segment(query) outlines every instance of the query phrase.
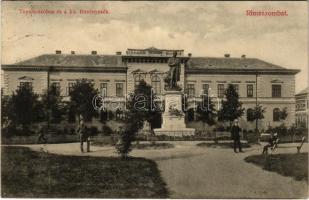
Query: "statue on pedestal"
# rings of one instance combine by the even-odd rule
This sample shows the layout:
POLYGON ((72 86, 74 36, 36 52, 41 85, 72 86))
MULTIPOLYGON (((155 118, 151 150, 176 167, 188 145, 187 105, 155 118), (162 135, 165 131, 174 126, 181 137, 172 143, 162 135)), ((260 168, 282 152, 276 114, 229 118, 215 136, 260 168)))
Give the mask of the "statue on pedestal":
POLYGON ((175 51, 172 58, 169 58, 168 62, 168 66, 170 67, 168 74, 168 76, 165 80, 165 81, 167 85, 167 89, 170 90, 180 90, 179 86, 177 84, 178 81, 180 81, 180 75, 181 71, 180 66, 181 66, 180 59, 175 56, 177 56, 177 52, 175 51))

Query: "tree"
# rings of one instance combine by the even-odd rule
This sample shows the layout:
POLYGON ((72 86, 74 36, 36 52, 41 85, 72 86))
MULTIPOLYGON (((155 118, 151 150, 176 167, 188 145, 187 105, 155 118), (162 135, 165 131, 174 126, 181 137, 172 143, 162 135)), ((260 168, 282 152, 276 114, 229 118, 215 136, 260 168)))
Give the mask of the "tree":
POLYGON ((220 110, 218 113, 218 120, 221 121, 229 121, 231 127, 232 121, 241 117, 244 113, 244 109, 242 108, 242 104, 239 100, 239 96, 235 89, 235 87, 231 84, 230 83, 226 91, 225 92, 226 100, 222 100, 222 105, 220 110))
POLYGON ((281 111, 280 112, 279 116, 280 120, 285 120, 286 119, 288 115, 287 108, 286 107, 281 111))
POLYGON ((44 120, 44 111, 42 102, 39 101, 39 95, 33 93, 32 88, 28 86, 21 86, 20 88, 16 90, 16 93, 13 93, 8 103, 8 109, 7 107, 8 114, 8 118, 12 123, 14 125, 22 125, 23 130, 29 130, 31 124, 35 122, 39 122, 44 120))
POLYGON ((150 85, 148 85, 145 81, 141 81, 132 94, 130 94, 127 104, 127 116, 125 120, 125 124, 124 129, 120 134, 120 142, 116 145, 117 153, 121 154, 122 158, 126 158, 128 154, 131 150, 131 144, 134 139, 137 132, 143 127, 144 121, 151 123, 156 120, 160 111, 156 102, 155 103, 156 95, 152 94, 152 89, 150 85))
POLYGON ((258 120, 260 120, 264 118, 265 108, 264 108, 260 105, 256 105, 254 109, 249 111, 247 114, 247 120, 250 121, 255 121, 256 125, 256 130, 258 133, 258 120))
POLYGON ((53 84, 49 87, 49 90, 44 93, 46 94, 43 94, 42 99, 43 104, 47 112, 46 115, 48 119, 46 120, 51 120, 51 122, 56 123, 58 123, 62 121, 64 116, 66 112, 66 107, 64 103, 62 102, 62 98, 60 94, 60 88, 53 84))
POLYGON ((87 121, 89 121, 94 117, 98 115, 97 111, 94 108, 92 104, 92 99, 93 101, 94 96, 98 94, 98 90, 94 88, 94 83, 86 79, 80 79, 82 80, 77 80, 77 82, 73 85, 72 89, 69 93, 70 99, 70 104, 69 102, 70 109, 75 111, 79 118, 81 116, 87 121))
POLYGON ((2 91, 1 96, 1 121, 2 127, 3 127, 7 126, 9 122, 8 119, 9 108, 10 96, 2 94, 4 93, 2 91))
POLYGON ((205 130, 205 126, 206 124, 210 125, 210 126, 215 124, 216 111, 214 103, 212 102, 211 98, 206 95, 202 95, 202 101, 198 103, 196 112, 197 114, 197 120, 203 122, 204 126, 204 130, 205 130))

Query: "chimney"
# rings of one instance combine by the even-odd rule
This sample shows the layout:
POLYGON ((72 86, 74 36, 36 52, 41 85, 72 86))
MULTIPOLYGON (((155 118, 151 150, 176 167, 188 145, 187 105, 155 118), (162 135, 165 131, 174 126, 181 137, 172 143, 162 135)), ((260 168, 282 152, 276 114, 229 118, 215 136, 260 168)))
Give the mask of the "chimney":
POLYGON ((122 52, 121 51, 117 51, 116 54, 117 55, 122 55, 122 52))
POLYGON ((230 56, 230 54, 224 54, 225 59, 226 58, 229 58, 230 56))
POLYGON ((75 53, 75 51, 71 51, 71 54, 74 55, 75 53))
POLYGON ((245 59, 246 57, 246 55, 242 55, 241 58, 245 59))
POLYGON ((93 55, 96 55, 97 53, 97 51, 91 51, 92 56, 93 55))
POLYGON ((61 50, 56 50, 55 53, 57 54, 61 54, 61 50))
POLYGON ((188 53, 188 57, 192 57, 192 53, 188 53))

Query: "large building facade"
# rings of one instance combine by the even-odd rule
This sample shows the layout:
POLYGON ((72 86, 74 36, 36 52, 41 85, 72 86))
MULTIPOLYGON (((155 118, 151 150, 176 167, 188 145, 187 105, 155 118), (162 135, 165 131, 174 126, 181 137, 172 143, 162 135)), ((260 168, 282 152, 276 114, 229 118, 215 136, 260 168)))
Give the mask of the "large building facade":
POLYGON ((308 128, 309 116, 309 94, 308 92, 309 88, 305 88, 305 89, 295 95, 296 103, 296 126, 300 127, 304 127, 308 128))
POLYGON ((292 125, 295 121, 295 75, 299 70, 285 68, 254 58, 248 58, 244 55, 238 58, 232 57, 228 54, 218 58, 210 57, 193 57, 190 53, 185 55, 184 50, 168 50, 151 47, 147 49, 129 49, 124 53, 118 52, 114 55, 100 55, 93 51, 87 55, 75 54, 74 50, 69 54, 64 54, 59 50, 54 54, 43 55, 11 65, 2 65, 4 84, 3 90, 5 94, 10 94, 16 90, 20 85, 26 84, 32 86, 34 92, 41 94, 47 89, 49 85, 54 84, 58 86, 64 99, 69 100, 68 94, 73 84, 79 79, 88 79, 93 82, 95 86, 105 98, 110 108, 121 105, 123 110, 126 100, 126 95, 133 91, 135 86, 143 79, 152 86, 155 93, 163 100, 165 91, 164 77, 169 69, 167 63, 174 51, 177 51, 177 55, 181 61, 181 74, 179 83, 187 97, 189 104, 188 108, 194 108, 194 102, 201 101, 201 95, 206 93, 213 98, 218 107, 224 96, 224 92, 229 84, 233 84, 238 92, 241 100, 245 109, 245 113, 240 122, 241 126, 245 129, 254 129, 256 123, 247 121, 247 113, 258 104, 263 106, 266 110, 264 114, 265 118, 259 121, 259 127, 264 130, 269 126, 277 126, 283 123, 288 126, 292 125), (288 116, 284 121, 280 120, 277 113, 284 109, 288 110, 288 116))

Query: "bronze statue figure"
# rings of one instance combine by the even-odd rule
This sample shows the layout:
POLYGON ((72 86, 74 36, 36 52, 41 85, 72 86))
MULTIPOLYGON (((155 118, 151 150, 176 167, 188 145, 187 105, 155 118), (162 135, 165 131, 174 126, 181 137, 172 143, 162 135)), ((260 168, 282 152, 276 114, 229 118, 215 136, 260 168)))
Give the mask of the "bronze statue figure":
POLYGON ((177 56, 177 52, 175 51, 172 58, 169 58, 168 63, 169 67, 170 67, 168 75, 169 77, 169 84, 168 82, 169 89, 174 89, 178 88, 177 83, 179 80, 180 82, 180 59, 175 56, 177 56))

